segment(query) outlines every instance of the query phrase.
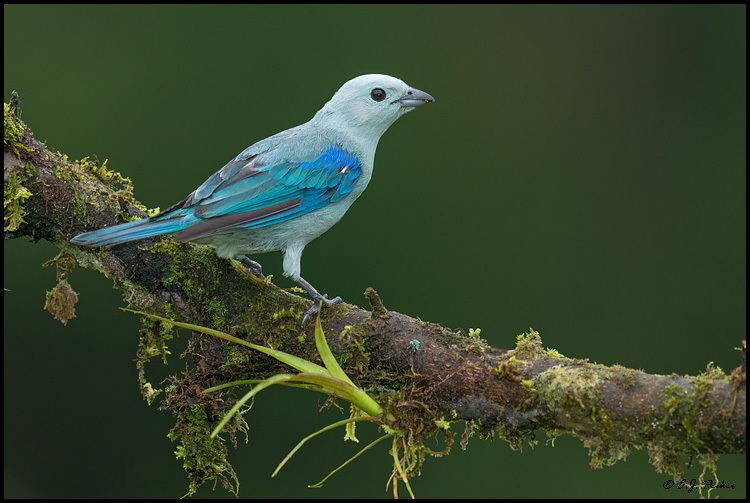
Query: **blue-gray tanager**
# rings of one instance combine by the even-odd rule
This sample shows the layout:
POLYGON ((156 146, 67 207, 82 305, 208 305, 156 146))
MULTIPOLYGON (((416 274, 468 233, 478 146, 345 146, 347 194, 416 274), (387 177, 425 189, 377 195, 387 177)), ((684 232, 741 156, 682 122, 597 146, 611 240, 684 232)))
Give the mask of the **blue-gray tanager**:
POLYGON ((417 107, 435 100, 429 94, 410 87, 399 79, 387 75, 371 74, 357 77, 345 83, 310 121, 250 145, 183 200, 153 217, 81 234, 70 240, 74 244, 92 247, 110 246, 175 232, 177 241, 194 241, 212 246, 219 257, 237 259, 257 276, 262 277, 262 266, 245 255, 281 250, 283 254, 283 272, 312 296, 314 303, 304 316, 303 323, 316 312, 321 301, 327 306, 340 302, 340 297, 329 299, 301 277, 301 255, 306 245, 334 225, 366 188, 372 175, 376 147, 381 136, 398 118, 417 107))

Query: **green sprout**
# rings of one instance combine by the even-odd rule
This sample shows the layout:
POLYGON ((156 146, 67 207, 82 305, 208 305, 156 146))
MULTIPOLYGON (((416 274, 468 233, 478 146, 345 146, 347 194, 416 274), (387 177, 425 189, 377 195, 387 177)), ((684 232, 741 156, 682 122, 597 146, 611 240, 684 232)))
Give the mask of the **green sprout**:
POLYGON ((254 386, 234 404, 212 431, 211 438, 216 438, 243 406, 261 391, 275 385, 296 387, 335 396, 349 402, 352 409, 350 417, 328 425, 302 439, 281 461, 270 476, 275 477, 299 449, 310 440, 325 432, 342 426, 346 427, 345 440, 357 441, 353 426, 358 422, 369 422, 377 424, 385 432, 382 436, 364 447, 318 482, 307 486, 311 488, 320 488, 331 477, 366 452, 387 438, 393 439, 389 453, 393 460, 393 470, 386 487, 392 484, 394 497, 398 498, 398 481, 403 482, 412 500, 414 495, 409 483, 409 475, 415 466, 415 449, 410 434, 395 428, 395 418, 367 393, 355 385, 343 370, 330 350, 321 325, 319 313, 315 327, 315 345, 324 367, 294 355, 250 342, 217 330, 192 324, 180 322, 143 312, 122 308, 122 310, 135 313, 156 320, 166 321, 177 327, 216 337, 263 353, 295 369, 299 372, 277 374, 265 379, 245 379, 224 383, 204 390, 203 393, 212 393, 236 386, 250 385, 254 386))

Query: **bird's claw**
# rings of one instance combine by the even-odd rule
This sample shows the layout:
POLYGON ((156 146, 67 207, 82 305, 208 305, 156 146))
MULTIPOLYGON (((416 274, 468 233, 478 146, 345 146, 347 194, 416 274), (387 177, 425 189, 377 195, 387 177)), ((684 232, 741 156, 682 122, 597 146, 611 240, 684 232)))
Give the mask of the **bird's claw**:
POLYGON ((342 298, 338 296, 332 299, 328 299, 327 294, 320 296, 320 298, 314 299, 313 305, 309 308, 303 317, 302 322, 303 327, 310 317, 317 314, 321 304, 321 300, 325 307, 330 307, 335 304, 342 302, 342 298))
POLYGON ((261 264, 253 260, 246 256, 240 256, 236 258, 245 268, 249 273, 262 280, 266 278, 263 273, 261 264))

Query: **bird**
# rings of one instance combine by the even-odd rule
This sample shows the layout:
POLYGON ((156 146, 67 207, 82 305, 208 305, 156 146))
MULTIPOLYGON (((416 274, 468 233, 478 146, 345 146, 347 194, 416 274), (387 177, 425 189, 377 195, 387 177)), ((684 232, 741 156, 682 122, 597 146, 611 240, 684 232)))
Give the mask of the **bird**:
POLYGON ((172 234, 178 242, 195 242, 211 246, 218 257, 237 260, 253 275, 263 279, 262 265, 248 256, 276 251, 283 253, 283 274, 307 292, 314 302, 301 319, 303 326, 311 316, 317 314, 321 305, 329 308, 343 299, 322 294, 301 276, 301 258, 305 246, 336 224, 366 188, 372 176, 376 149, 382 135, 398 119, 407 113, 435 100, 430 94, 412 87, 397 78, 380 73, 357 76, 343 84, 328 102, 308 121, 252 144, 214 173, 184 199, 151 217, 79 234, 69 241, 82 247, 110 247, 137 240, 172 234))

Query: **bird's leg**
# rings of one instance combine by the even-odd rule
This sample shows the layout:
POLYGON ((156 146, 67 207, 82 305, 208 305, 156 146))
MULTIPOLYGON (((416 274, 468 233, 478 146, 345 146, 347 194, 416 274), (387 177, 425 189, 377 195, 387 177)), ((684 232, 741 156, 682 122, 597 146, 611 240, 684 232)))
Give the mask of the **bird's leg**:
POLYGON ((253 260, 248 257, 243 255, 235 256, 235 259, 242 263, 249 272, 255 276, 260 279, 266 279, 262 272, 262 268, 261 264, 253 260))
POLYGON ((294 280, 298 285, 306 291, 313 300, 313 306, 307 311, 303 317, 302 324, 304 325, 310 317, 318 313, 321 300, 326 308, 342 301, 341 297, 336 297, 332 299, 328 299, 327 294, 322 295, 309 283, 300 276, 294 278, 294 280))

